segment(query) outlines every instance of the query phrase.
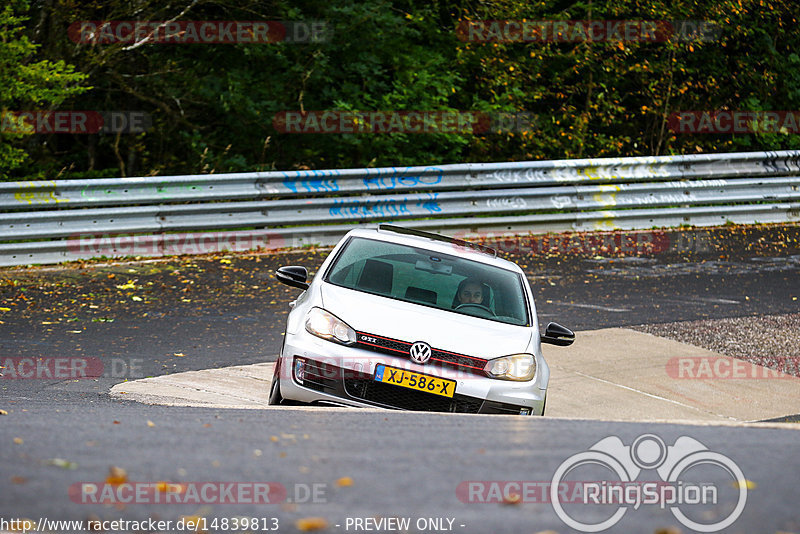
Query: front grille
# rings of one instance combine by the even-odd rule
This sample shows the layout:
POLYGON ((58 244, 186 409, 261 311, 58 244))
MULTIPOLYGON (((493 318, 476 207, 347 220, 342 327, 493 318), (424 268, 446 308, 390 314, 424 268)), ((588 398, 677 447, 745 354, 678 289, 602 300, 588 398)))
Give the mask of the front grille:
POLYGON ((344 379, 346 393, 352 397, 362 400, 406 410, 442 412, 473 413, 478 413, 482 404, 482 400, 455 394, 454 398, 449 398, 374 381, 370 375, 364 375, 360 378, 344 379))
POLYGON ((304 387, 337 397, 344 398, 348 397, 378 406, 404 410, 438 412, 517 414, 525 407, 491 401, 484 401, 480 399, 455 393, 454 397, 449 398, 398 386, 375 381, 372 375, 343 368, 304 357, 305 365, 305 378, 302 383, 304 387))
POLYGON ((321 362, 305 359, 305 375, 302 383, 304 387, 322 392, 336 390, 338 383, 338 378, 342 377, 339 372, 339 368, 321 362))
MULTIPOLYGON (((483 370, 488 360, 481 358, 446 351, 432 347, 430 362, 476 374, 485 375, 483 370)), ((389 354, 408 357, 410 348, 413 343, 362 332, 357 332, 357 347, 367 350, 389 354)))

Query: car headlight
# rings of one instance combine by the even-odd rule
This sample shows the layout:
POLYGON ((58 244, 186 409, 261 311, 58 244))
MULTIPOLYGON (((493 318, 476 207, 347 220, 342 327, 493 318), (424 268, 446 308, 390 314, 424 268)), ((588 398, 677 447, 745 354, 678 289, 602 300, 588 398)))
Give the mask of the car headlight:
POLYGON ((524 381, 531 380, 534 376, 536 372, 536 362, 535 357, 531 354, 515 354, 507 356, 493 359, 487 362, 484 371, 492 378, 517 381, 524 381))
POLYGON ((316 336, 335 342, 343 344, 350 344, 356 342, 356 333, 351 327, 337 317, 322 308, 315 307, 310 310, 307 316, 305 326, 307 331, 316 336))

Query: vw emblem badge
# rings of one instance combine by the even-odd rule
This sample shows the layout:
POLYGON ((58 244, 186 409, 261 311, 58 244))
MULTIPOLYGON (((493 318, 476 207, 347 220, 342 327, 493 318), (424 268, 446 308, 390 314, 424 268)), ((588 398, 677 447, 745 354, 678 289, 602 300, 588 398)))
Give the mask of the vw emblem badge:
POLYGON ((419 364, 424 364, 428 362, 431 356, 431 347, 427 343, 421 342, 415 342, 410 348, 409 352, 411 360, 419 364))

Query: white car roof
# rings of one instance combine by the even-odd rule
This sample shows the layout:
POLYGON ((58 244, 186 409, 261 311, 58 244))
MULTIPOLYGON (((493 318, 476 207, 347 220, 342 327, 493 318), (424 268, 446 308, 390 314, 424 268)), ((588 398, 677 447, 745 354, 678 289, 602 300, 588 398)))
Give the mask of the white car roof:
POLYGON ((521 268, 513 262, 495 256, 494 254, 465 246, 458 246, 458 239, 453 242, 447 242, 446 239, 455 239, 442 235, 443 240, 434 239, 417 235, 403 233, 385 228, 383 224, 384 229, 378 228, 360 228, 349 231, 345 237, 360 237, 406 245, 423 248, 443 254, 459 256, 478 262, 524 274, 521 268))

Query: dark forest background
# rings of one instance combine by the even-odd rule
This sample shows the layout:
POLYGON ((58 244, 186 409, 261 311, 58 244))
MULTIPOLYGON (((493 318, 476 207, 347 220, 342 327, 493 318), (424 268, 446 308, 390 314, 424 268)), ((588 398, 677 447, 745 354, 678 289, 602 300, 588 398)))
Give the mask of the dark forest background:
POLYGON ((9 0, 0 11, 0 110, 95 110, 144 111, 152 117, 152 126, 142 134, 40 134, 0 133, 0 180, 28 180, 431 164, 721 152, 800 148, 797 132, 721 135, 672 133, 666 121, 672 112, 688 110, 800 110, 800 27, 795 4, 774 0, 617 0, 609 1, 413 0, 317 1, 9 0), (534 131, 478 134, 284 134, 276 131, 271 120, 277 111, 298 110, 446 110, 534 113, 538 118, 534 131), (232 20, 325 21, 332 33, 325 42, 246 44, 78 44, 68 37, 68 27, 75 21, 124 20, 232 20), (477 43, 460 41, 456 29, 467 20, 699 20, 716 22, 720 33, 713 41, 673 39, 665 42, 477 43))

